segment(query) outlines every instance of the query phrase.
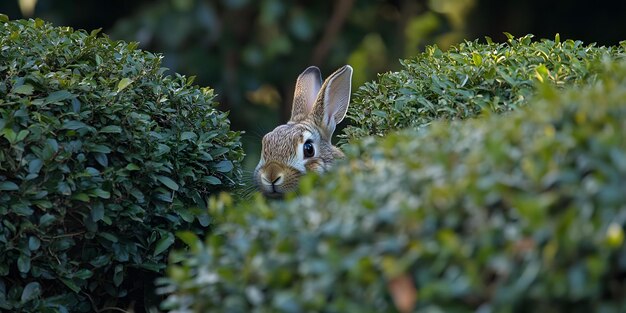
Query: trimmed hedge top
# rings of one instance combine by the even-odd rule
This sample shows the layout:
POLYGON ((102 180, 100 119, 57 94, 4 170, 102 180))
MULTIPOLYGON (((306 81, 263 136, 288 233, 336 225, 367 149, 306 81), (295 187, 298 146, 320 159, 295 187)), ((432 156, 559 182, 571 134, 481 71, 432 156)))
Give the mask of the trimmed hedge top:
POLYGON ((284 202, 267 202, 261 198, 232 207, 227 198, 213 202, 212 211, 222 219, 214 233, 203 242, 188 232, 178 235, 190 245, 192 253, 176 252, 163 291, 170 294, 163 308, 200 312, 396 312, 523 312, 623 312, 626 308, 626 243, 624 239, 626 213, 626 63, 605 62, 598 83, 563 91, 546 82, 531 106, 504 116, 495 115, 466 121, 436 122, 420 130, 406 130, 344 146, 348 156, 345 162, 323 177, 308 175, 303 178, 299 195, 284 202))
POLYGON ((414 58, 401 61, 404 70, 379 75, 378 81, 367 83, 355 92, 347 116, 353 124, 346 127, 341 137, 343 142, 371 135, 381 136, 393 130, 426 125, 436 119, 460 119, 474 117, 484 111, 500 113, 524 106, 534 93, 536 82, 548 82, 557 86, 578 84, 593 80, 595 76, 594 64, 603 59, 622 59, 625 55, 626 42, 619 47, 598 47, 571 40, 561 42, 557 34, 555 40, 532 41, 532 34, 516 39, 508 34, 508 43, 494 43, 487 37, 487 43, 465 42, 444 52, 434 45, 414 58))
POLYGON ((217 111, 212 89, 192 86, 193 78, 164 75, 160 56, 136 49, 136 44, 113 41, 94 32, 75 31, 67 27, 54 27, 40 20, 9 21, 5 16, 0 16, 0 168, 0 309, 16 311, 94 311, 103 306, 115 306, 131 302, 127 294, 134 294, 134 301, 143 298, 143 286, 150 283, 153 276, 145 273, 164 269, 168 250, 175 240, 173 232, 184 229, 203 234, 210 223, 204 196, 238 185, 243 154, 238 133, 230 130, 226 113, 217 111))

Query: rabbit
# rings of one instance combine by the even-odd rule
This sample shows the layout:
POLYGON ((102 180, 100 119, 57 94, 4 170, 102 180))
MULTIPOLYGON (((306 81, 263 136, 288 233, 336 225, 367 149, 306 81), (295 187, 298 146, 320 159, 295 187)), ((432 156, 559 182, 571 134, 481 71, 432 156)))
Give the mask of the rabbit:
POLYGON ((336 127, 345 117, 350 102, 352 74, 353 70, 351 66, 345 65, 336 71, 325 80, 322 85, 321 71, 315 66, 309 67, 298 76, 296 83, 290 120, 284 125, 280 125, 263 137, 262 142, 262 150, 260 160, 254 172, 254 181, 263 195, 270 198, 281 198, 288 192, 293 191, 297 188, 300 177, 308 172, 324 173, 329 170, 335 160, 345 157, 343 153, 338 147, 332 145, 331 138, 336 127))

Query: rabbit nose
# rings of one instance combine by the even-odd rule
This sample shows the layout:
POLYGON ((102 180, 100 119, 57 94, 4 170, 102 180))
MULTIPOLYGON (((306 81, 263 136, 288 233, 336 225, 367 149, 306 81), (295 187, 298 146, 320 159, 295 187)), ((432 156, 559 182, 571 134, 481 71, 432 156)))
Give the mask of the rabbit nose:
POLYGON ((264 174, 261 175, 262 180, 265 185, 277 186, 282 185, 284 179, 282 173, 279 173, 281 174, 269 176, 264 174))
POLYGON ((261 174, 261 177, 263 184, 270 186, 281 186, 284 180, 284 174, 280 169, 279 167, 274 164, 269 164, 261 174))

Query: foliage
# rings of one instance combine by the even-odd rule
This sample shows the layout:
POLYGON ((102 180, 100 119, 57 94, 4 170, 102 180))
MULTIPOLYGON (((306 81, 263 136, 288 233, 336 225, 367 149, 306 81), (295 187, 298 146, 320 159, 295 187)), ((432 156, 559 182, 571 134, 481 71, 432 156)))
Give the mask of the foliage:
MULTIPOLYGON (((354 67, 373 76, 375 68, 387 68, 406 52, 412 54, 426 43, 455 41, 451 39, 441 41, 436 39, 438 35, 448 34, 443 30, 456 31, 455 38, 462 34, 463 18, 473 4, 473 0, 449 0, 444 6, 434 1, 427 4, 417 4, 412 1, 341 0, 334 3, 303 1, 284 2, 273 0, 252 1, 246 0, 227 0, 220 3, 197 0, 177 1, 161 0, 146 7, 130 17, 121 20, 113 30, 114 36, 126 39, 139 40, 144 47, 167 52, 166 60, 184 72, 197 72, 203 77, 217 83, 227 100, 237 108, 247 91, 255 90, 263 84, 272 84, 272 88, 282 89, 293 84, 293 78, 312 63, 330 70, 345 64, 345 60, 350 59, 357 63, 354 67), (233 72, 231 81, 223 80, 223 72, 233 72), (240 23, 235 27, 228 24, 233 19, 240 23), (404 27, 404 32, 397 30, 404 27)), ((360 76, 358 84, 362 83, 371 76, 360 76)))
POLYGON ((178 233, 190 247, 191 253, 177 252, 172 257, 162 292, 170 294, 163 307, 181 312, 395 312, 394 300, 402 312, 623 312, 626 308, 626 243, 624 239, 626 203, 626 63, 606 62, 597 82, 563 91, 545 80, 531 105, 506 115, 492 115, 478 119, 433 122, 429 127, 390 133, 383 138, 370 137, 346 146, 347 160, 326 176, 304 176, 299 195, 282 202, 267 202, 260 197, 253 202, 232 206, 228 197, 214 198, 210 208, 221 219, 215 231, 203 242, 190 233, 178 233))
POLYGON ((371 135, 381 136, 393 130, 426 125, 437 119, 458 119, 474 117, 485 111, 500 113, 509 111, 525 105, 534 93, 537 82, 548 82, 559 87, 574 84, 582 84, 595 78, 594 64, 603 58, 618 59, 625 58, 624 46, 612 47, 598 47, 571 40, 561 42, 557 34, 555 40, 532 41, 532 34, 515 39, 509 34, 507 43, 493 43, 488 37, 486 43, 467 41, 444 52, 435 46, 428 47, 425 52, 415 57, 402 61, 403 70, 381 74, 376 82, 367 83, 355 92, 348 115, 353 124, 344 129, 343 141, 371 135))
POLYGON ((204 196, 238 185, 242 152, 238 133, 229 130, 227 115, 216 110, 212 89, 192 86, 193 78, 163 75, 160 56, 136 49, 136 45, 111 40, 95 31, 90 34, 65 27, 54 27, 40 20, 8 21, 6 16, 0 16, 0 166, 0 310, 41 312, 94 311, 102 306, 128 305, 132 296, 137 303, 152 278, 164 269, 167 253, 175 240, 173 232, 183 229, 202 234, 211 222, 206 212, 204 196))
POLYGON ((158 0, 146 5, 135 13, 120 20, 111 31, 112 38, 139 41, 142 48, 165 53, 164 64, 178 72, 197 75, 200 82, 209 84, 216 89, 221 107, 232 112, 233 128, 245 130, 252 135, 243 138, 247 154, 246 167, 253 170, 260 156, 260 136, 289 116, 295 79, 309 65, 318 65, 326 75, 344 64, 349 64, 354 68, 353 87, 375 78, 375 74, 398 66, 396 60, 422 50, 425 45, 436 43, 445 47, 463 38, 463 16, 475 0, 447 0, 444 6, 437 1, 388 0, 290 1, 266 0, 257 1, 241 0, 208 1, 200 0, 158 0))

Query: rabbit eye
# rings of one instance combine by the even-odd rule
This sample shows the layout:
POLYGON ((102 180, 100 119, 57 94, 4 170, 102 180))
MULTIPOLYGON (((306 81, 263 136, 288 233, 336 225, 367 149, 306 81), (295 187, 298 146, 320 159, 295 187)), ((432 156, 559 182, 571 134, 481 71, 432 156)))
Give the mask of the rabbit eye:
POLYGON ((308 140, 304 143, 303 148, 303 154, 305 158, 309 158, 314 156, 315 155, 315 151, 314 146, 311 140, 308 140))

